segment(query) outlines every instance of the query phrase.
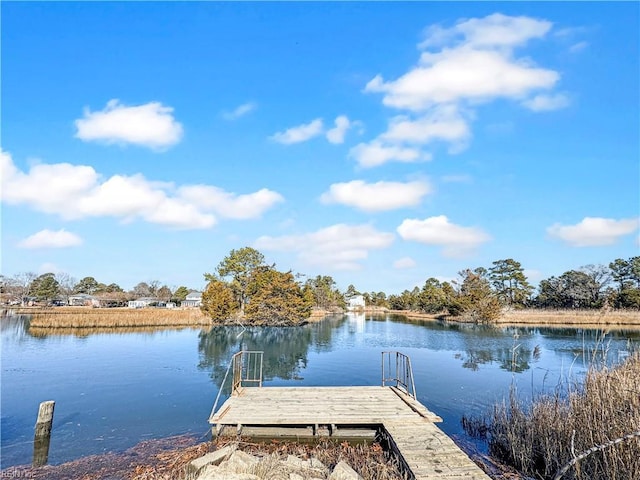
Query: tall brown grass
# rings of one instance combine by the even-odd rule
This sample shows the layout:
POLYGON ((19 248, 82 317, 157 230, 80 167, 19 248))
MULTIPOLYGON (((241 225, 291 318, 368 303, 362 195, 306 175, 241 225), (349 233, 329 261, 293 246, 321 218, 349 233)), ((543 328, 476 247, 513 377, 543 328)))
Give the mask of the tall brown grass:
POLYGON ((137 309, 121 308, 95 309, 84 307, 59 307, 57 308, 35 310, 31 312, 32 317, 30 323, 30 328, 100 328, 133 327, 180 326, 206 326, 211 324, 211 320, 198 309, 171 309, 151 308, 137 309))
MULTIPOLYGON (((525 325, 536 326, 599 327, 614 328, 618 326, 621 328, 640 327, 640 311, 634 310, 576 310, 516 309, 503 311, 498 319, 491 320, 490 324, 505 326, 512 326, 525 325)), ((470 323, 469 319, 461 317, 456 317, 442 313, 436 314, 405 310, 389 310, 389 313, 401 315, 411 319, 415 319, 431 321, 444 320, 459 323, 470 323)))
POLYGON ((64 336, 68 335, 83 338, 93 335, 104 334, 141 334, 143 333, 151 335, 163 331, 189 329, 207 329, 210 325, 177 325, 173 326, 167 325, 162 326, 112 327, 84 327, 80 328, 68 327, 60 327, 62 328, 53 327, 45 328, 29 326, 29 334, 35 337, 60 336, 64 336))
POLYGON ((640 437, 627 435, 640 431, 640 354, 635 353, 623 363, 613 368, 601 367, 591 367, 582 383, 568 386, 563 394, 559 388, 554 395, 543 396, 537 399, 528 407, 524 407, 513 390, 508 401, 496 406, 487 420, 466 422, 478 433, 486 434, 491 456, 514 467, 523 474, 534 478, 551 479, 573 460, 575 464, 562 475, 562 479, 591 480, 626 480, 640 478, 640 437), (576 457, 593 449, 582 460, 576 461, 576 457), (616 443, 611 441, 628 437, 616 443))
POLYGON ((511 324, 515 325, 522 324, 526 324, 539 326, 554 325, 562 326, 577 325, 607 326, 624 325, 640 325, 640 311, 628 310, 567 310, 523 309, 505 311, 494 323, 501 324, 511 324))

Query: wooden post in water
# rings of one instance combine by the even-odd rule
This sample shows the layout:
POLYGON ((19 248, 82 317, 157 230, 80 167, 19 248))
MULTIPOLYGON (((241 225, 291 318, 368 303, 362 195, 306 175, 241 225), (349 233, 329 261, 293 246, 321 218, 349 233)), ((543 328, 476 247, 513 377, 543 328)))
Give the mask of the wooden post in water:
POLYGON ((47 401, 40 403, 35 429, 33 459, 33 466, 36 467, 46 465, 48 458, 50 439, 54 413, 55 401, 47 401))

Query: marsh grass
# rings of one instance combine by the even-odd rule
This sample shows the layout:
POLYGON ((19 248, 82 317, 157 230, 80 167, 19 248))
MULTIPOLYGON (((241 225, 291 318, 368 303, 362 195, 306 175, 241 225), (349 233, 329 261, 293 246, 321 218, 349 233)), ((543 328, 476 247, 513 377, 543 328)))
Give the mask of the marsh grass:
POLYGON ((538 479, 553 479, 572 459, 576 462, 562 475, 562 479, 591 480, 624 480, 640 478, 640 436, 629 437, 614 444, 614 440, 622 438, 640 430, 640 354, 636 352, 619 365, 611 368, 602 365, 592 366, 582 382, 557 387, 555 394, 541 396, 525 407, 513 388, 508 400, 495 406, 488 418, 464 419, 463 424, 468 433, 487 438, 490 457, 514 467, 523 474, 538 479), (591 449, 594 450, 579 461, 574 460, 591 449))
POLYGON ((174 326, 170 325, 168 326, 118 327, 51 327, 47 328, 35 327, 29 327, 29 334, 35 337, 60 336, 73 336, 83 338, 93 335, 106 334, 148 334, 150 335, 165 331, 172 331, 188 329, 191 330, 207 330, 208 325, 180 325, 174 326))
POLYGON ((595 326, 640 325, 640 311, 633 310, 547 310, 522 309, 505 311, 494 323, 498 324, 529 325, 543 326, 550 325, 567 326, 571 325, 576 326, 582 326, 586 325, 595 326))
POLYGON ((97 309, 86 307, 57 307, 57 308, 33 310, 29 312, 32 316, 29 327, 33 329, 69 328, 78 329, 83 328, 150 327, 173 326, 207 326, 211 324, 211 320, 198 309, 171 309, 151 308, 137 309, 121 308, 97 309))

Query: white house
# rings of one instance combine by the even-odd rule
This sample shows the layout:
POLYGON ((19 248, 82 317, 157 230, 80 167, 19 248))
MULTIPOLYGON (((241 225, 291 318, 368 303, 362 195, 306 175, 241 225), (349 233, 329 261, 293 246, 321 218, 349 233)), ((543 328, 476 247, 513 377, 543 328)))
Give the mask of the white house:
POLYGON ((360 309, 364 309, 365 305, 365 301, 363 296, 361 295, 357 295, 352 297, 348 300, 347 309, 348 310, 350 311, 360 309))
POLYGON ((128 308, 144 308, 149 306, 150 304, 159 302, 157 298, 149 297, 142 297, 135 300, 131 301, 128 302, 128 308))
POLYGON ((181 307, 200 307, 202 304, 202 292, 196 291, 191 291, 181 303, 181 307))

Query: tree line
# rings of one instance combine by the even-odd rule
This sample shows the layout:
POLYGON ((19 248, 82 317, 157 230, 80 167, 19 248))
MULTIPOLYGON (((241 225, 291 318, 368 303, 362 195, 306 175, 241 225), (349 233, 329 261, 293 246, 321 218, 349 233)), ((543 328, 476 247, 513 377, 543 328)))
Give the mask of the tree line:
POLYGON ((520 263, 512 259, 496 260, 489 269, 481 267, 459 271, 459 278, 450 282, 441 282, 434 278, 427 279, 422 287, 403 291, 400 295, 390 295, 382 305, 395 310, 408 310, 429 313, 444 313, 477 321, 489 321, 498 317, 504 308, 587 309, 615 308, 622 309, 640 309, 640 256, 625 259, 616 259, 608 265, 589 265, 542 280, 536 290, 529 282, 520 263))
MULTIPOLYGON (((454 281, 441 281, 430 276, 421 287, 389 295, 384 292, 359 292, 353 284, 342 293, 333 278, 322 274, 311 278, 288 271, 279 271, 274 264, 268 265, 260 252, 248 246, 230 252, 217 266, 214 273, 204 273, 207 285, 203 294, 203 311, 214 319, 229 320, 244 318, 253 323, 296 324, 308 317, 313 308, 329 311, 342 311, 353 296, 363 295, 366 306, 455 316, 475 321, 490 321, 498 317, 504 308, 591 309, 609 308, 640 309, 640 256, 615 260, 607 265, 588 265, 542 280, 536 289, 529 281, 520 262, 510 258, 494 261, 489 268, 481 267, 462 270, 454 281)), ((31 272, 10 277, 0 277, 0 291, 4 298, 22 303, 29 298, 46 301, 81 293, 120 301, 123 305, 129 300, 141 297, 152 297, 162 301, 183 301, 190 290, 185 285, 173 289, 157 281, 141 282, 128 292, 114 283, 107 285, 90 276, 77 281, 68 275, 48 273, 37 276, 31 272)))
POLYGON ((275 264, 267 265, 262 253, 250 247, 244 247, 230 252, 218 265, 214 273, 205 273, 204 277, 208 283, 203 293, 201 310, 219 324, 245 320, 252 324, 291 325, 300 323, 310 315, 313 302, 308 290, 304 290, 292 271, 282 272, 275 268, 275 264))
POLYGON ((133 289, 126 291, 115 283, 107 284, 99 282, 92 276, 85 277, 78 281, 66 273, 47 273, 40 275, 30 272, 24 272, 11 277, 0 276, 0 292, 4 303, 25 305, 31 301, 49 304, 59 302, 67 304, 70 296, 81 294, 86 294, 108 302, 113 305, 126 305, 128 301, 143 297, 151 297, 163 302, 180 302, 184 300, 191 290, 185 286, 171 288, 156 280, 138 283, 133 289))

